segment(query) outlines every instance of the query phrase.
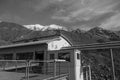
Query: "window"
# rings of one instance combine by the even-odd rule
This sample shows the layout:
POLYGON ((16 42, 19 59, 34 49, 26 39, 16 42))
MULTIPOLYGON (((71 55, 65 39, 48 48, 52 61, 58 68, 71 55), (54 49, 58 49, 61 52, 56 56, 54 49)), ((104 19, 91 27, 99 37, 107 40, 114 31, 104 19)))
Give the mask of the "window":
POLYGON ((77 59, 80 59, 80 55, 81 54, 77 53, 77 59))
POLYGON ((33 53, 31 52, 26 52, 24 53, 17 53, 17 60, 22 60, 33 59, 33 53))
POLYGON ((11 60, 13 59, 13 54, 11 53, 7 54, 0 54, 0 59, 11 60))
POLYGON ((44 51, 35 51, 35 60, 44 60, 44 51))
POLYGON ((70 53, 59 53, 58 55, 58 59, 62 59, 68 61, 70 61, 70 53))
POLYGON ((55 59, 55 54, 50 54, 50 60, 55 59))

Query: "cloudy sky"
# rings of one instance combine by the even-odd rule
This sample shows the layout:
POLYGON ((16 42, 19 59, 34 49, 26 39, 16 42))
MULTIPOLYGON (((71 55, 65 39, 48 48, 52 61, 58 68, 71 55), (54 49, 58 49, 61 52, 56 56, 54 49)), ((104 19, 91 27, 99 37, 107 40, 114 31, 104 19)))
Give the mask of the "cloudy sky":
POLYGON ((88 29, 93 27, 98 26, 108 29, 116 30, 120 29, 120 0, 0 0, 0 20, 2 21, 6 21, 13 22, 24 25, 31 24, 39 24, 44 25, 55 24, 68 27, 77 28, 88 29))

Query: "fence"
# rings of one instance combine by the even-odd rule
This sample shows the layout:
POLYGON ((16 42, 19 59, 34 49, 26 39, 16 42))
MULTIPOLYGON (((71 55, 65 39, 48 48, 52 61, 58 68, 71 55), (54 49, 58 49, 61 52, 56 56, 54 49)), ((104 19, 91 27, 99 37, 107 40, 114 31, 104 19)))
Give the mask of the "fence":
POLYGON ((69 62, 67 62, 63 60, 54 60, 44 61, 28 60, 0 60, 0 75, 2 80, 5 80, 3 79, 8 80, 68 80, 69 76, 69 72, 70 70, 69 66, 69 62))

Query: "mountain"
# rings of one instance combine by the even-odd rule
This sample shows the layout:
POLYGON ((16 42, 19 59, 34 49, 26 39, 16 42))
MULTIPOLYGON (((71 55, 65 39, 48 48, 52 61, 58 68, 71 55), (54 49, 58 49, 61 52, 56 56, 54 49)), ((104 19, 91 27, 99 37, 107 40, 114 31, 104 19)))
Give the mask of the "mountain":
POLYGON ((25 27, 31 30, 40 31, 55 30, 63 30, 67 31, 67 27, 66 29, 65 27, 53 24, 45 26, 39 24, 36 24, 32 25, 24 25, 25 27))
MULTIPOLYGON (((47 26, 43 26, 38 24, 34 25, 29 25, 23 26, 15 23, 5 22, 0 22, 0 45, 9 44, 13 43, 12 42, 17 40, 32 39, 44 36, 54 35, 57 33, 55 32, 62 31, 66 31, 64 32, 68 34, 66 35, 71 35, 73 37, 75 36, 72 35, 74 35, 78 36, 76 37, 79 38, 80 43, 87 43, 85 44, 92 43, 96 43, 96 42, 100 43, 114 41, 120 41, 120 31, 114 31, 106 30, 102 28, 98 27, 95 27, 89 30, 90 31, 85 31, 78 29, 70 31, 69 31, 64 27, 56 25, 55 24, 47 26)), ((77 38, 74 38, 74 40, 75 39, 77 38)))
POLYGON ((104 29, 99 27, 94 27, 96 28, 93 28, 86 32, 88 34, 92 36, 90 37, 96 37, 98 42, 102 42, 115 41, 119 41, 120 40, 120 36, 117 31, 113 31, 107 30, 104 29))
POLYGON ((70 31, 68 31, 56 29, 47 29, 43 31, 43 29, 39 30, 35 31, 37 30, 34 30, 27 34, 22 36, 22 37, 17 40, 19 40, 34 39, 45 36, 55 35, 56 33, 57 32, 59 31, 62 32, 60 31, 64 32, 62 31, 66 32, 64 33, 71 36, 71 39, 72 37, 75 42, 77 37, 77 40, 79 40, 80 44, 84 44, 97 43, 101 43, 113 41, 119 41, 120 39, 120 32, 118 32, 107 30, 104 29, 99 27, 96 27, 89 30, 90 31, 85 31, 78 29, 70 31))
POLYGON ((9 44, 11 44, 11 42, 21 37, 23 37, 21 36, 27 34, 32 31, 26 28, 21 25, 15 23, 5 22, 0 22, 0 45, 9 44))

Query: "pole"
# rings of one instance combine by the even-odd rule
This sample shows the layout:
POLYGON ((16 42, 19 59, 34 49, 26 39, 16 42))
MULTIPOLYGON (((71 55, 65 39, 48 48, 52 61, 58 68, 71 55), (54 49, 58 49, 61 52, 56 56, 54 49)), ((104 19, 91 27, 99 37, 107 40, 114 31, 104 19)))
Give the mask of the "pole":
POLYGON ((59 76, 61 72, 60 71, 60 61, 59 64, 59 76))
POLYGON ((91 80, 91 68, 89 64, 88 68, 89 66, 89 76, 90 80, 91 80))
POLYGON ((29 80, 29 67, 30 61, 28 60, 26 60, 26 80, 29 80))
POLYGON ((29 69, 30 61, 28 59, 28 76, 27 80, 29 80, 29 69))
POLYGON ((28 73, 27 69, 28 71, 27 67, 28 69, 28 63, 26 61, 26 67, 25 78, 27 80, 28 75, 27 71, 28 73))
POLYGON ((54 79, 56 76, 56 58, 54 61, 54 79))
POLYGON ((110 51, 111 55, 112 65, 113 75, 113 79, 116 80, 115 75, 115 70, 114 63, 113 52, 111 48, 110 51))
POLYGON ((15 65, 16 71, 17 73, 17 61, 15 61, 15 65))
POLYGON ((86 80, 88 80, 88 73, 86 69, 86 80))

